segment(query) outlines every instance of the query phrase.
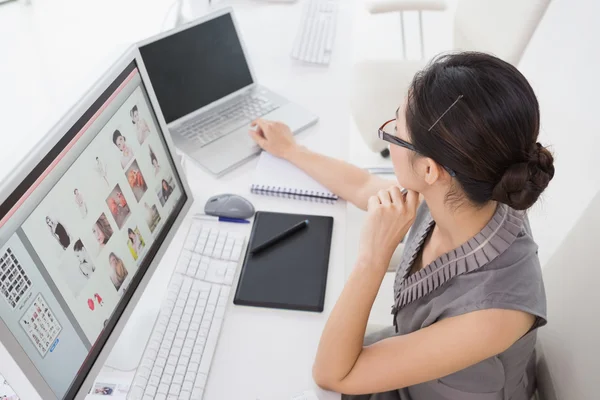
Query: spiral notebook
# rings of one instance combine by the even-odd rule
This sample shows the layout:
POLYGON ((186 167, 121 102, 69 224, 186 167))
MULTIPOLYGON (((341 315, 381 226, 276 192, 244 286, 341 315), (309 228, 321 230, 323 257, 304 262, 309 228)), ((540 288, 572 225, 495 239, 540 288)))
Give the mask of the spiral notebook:
POLYGON ((262 151, 257 165, 251 187, 251 192, 258 194, 272 196, 320 202, 332 203, 336 201, 338 197, 301 170, 292 164, 284 160, 271 155, 262 151))

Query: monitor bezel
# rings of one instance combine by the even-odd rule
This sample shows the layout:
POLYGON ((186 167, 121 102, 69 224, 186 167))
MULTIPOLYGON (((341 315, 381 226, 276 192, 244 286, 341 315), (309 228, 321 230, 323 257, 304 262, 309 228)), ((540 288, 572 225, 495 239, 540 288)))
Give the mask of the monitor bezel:
MULTIPOLYGON (((93 361, 85 361, 77 377, 73 381, 63 399, 84 399, 87 395, 133 311, 173 238, 186 216, 193 202, 193 196, 186 179, 166 123, 158 105, 153 90, 149 89, 142 70, 141 56, 136 46, 131 46, 92 87, 38 143, 0 185, 0 203, 3 203, 28 176, 50 151, 78 121, 95 102, 133 62, 135 62, 143 85, 150 98, 150 102, 163 135, 167 150, 173 160, 173 164, 182 186, 183 203, 179 205, 179 210, 173 219, 170 228, 165 224, 164 238, 151 261, 145 274, 133 277, 139 279, 138 287, 127 294, 130 298, 117 321, 111 319, 112 331, 102 346, 91 351, 98 354, 93 361)), ((42 399, 59 399, 45 380, 3 321, 0 318, 0 340, 21 371, 42 399)), ((19 388, 25 381, 13 381, 13 388, 16 393, 31 393, 31 387, 19 388)))

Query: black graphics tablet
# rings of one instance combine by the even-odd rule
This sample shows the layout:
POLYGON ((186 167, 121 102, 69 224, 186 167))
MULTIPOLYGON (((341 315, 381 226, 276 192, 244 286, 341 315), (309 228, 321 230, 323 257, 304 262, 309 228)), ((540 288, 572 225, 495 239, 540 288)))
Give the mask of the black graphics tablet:
POLYGON ((320 312, 323 311, 333 225, 333 217, 265 212, 257 212, 255 218, 233 304, 251 306, 320 312), (251 250, 303 220, 309 220, 308 226, 291 236, 253 255, 251 250))

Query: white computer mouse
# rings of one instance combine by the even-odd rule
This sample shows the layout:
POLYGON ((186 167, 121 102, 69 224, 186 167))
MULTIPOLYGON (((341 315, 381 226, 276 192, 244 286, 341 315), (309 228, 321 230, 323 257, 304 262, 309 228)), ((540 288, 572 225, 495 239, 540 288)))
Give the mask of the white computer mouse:
POLYGON ((255 212, 254 206, 246 199, 238 195, 232 194, 221 194, 209 198, 204 209, 205 214, 222 217, 233 218, 247 219, 253 216, 255 212))

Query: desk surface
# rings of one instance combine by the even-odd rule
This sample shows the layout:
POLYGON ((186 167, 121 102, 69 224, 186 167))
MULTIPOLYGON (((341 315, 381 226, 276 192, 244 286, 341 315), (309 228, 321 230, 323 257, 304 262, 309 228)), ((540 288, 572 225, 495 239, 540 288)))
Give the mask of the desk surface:
MULTIPOLYGON (((191 212, 200 211, 207 198, 217 193, 227 192, 241 194, 253 202, 257 209, 281 212, 300 212, 334 216, 335 219, 324 313, 312 313, 240 307, 229 304, 216 353, 214 357, 205 399, 286 399, 305 390, 315 390, 321 400, 336 399, 340 396, 318 390, 311 377, 311 368, 322 329, 342 289, 345 279, 346 205, 340 201, 336 206, 253 195, 248 191, 256 160, 250 162, 218 180, 208 175, 190 160, 186 158, 186 173, 196 200, 191 212)), ((217 2, 217 5, 234 5, 240 26, 260 83, 307 107, 320 116, 320 123, 297 136, 300 143, 331 156, 342 158, 347 157, 350 116, 347 104, 347 88, 350 78, 353 1, 341 0, 336 40, 332 62, 328 68, 298 64, 289 57, 301 17, 302 2, 291 4, 270 4, 246 0, 217 2)), ((143 342, 140 331, 148 335, 166 291, 168 280, 182 245, 189 221, 180 229, 140 301, 121 337, 118 346, 143 342)), ((230 224, 222 229, 238 229, 249 234, 249 228, 230 224)), ((132 348, 132 354, 139 356, 140 350, 132 348)), ((40 99, 41 104, 51 99, 40 99)))
MULTIPOLYGON (((311 375, 312 364, 322 329, 345 281, 345 203, 330 205, 274 198, 250 194, 249 187, 256 160, 217 180, 209 176, 196 166, 192 160, 186 159, 186 173, 196 199, 195 210, 201 209, 207 198, 216 193, 233 192, 244 196, 254 203, 257 209, 282 212, 302 212, 334 216, 335 221, 324 313, 312 313, 264 309, 229 305, 211 370, 205 399, 286 399, 307 389, 317 390, 311 375)), ((346 136, 350 119, 346 104, 346 85, 350 66, 348 53, 344 54, 343 38, 349 37, 351 2, 343 4, 338 26, 337 45, 331 66, 327 68, 298 65, 290 60, 289 54, 300 18, 302 4, 282 5, 250 4, 240 1, 235 6, 242 33, 261 83, 316 112, 321 117, 318 124, 298 137, 299 142, 332 156, 345 158, 348 150, 346 136)), ((145 318, 151 320, 157 314, 162 296, 156 294, 165 292, 169 275, 182 246, 187 224, 182 227, 135 310, 128 327, 118 346, 139 340, 139 330, 135 326, 149 326, 145 318)), ((340 398, 335 394, 318 391, 320 400, 340 398)), ((228 226, 224 229, 243 229, 248 235, 250 227, 228 226)))

